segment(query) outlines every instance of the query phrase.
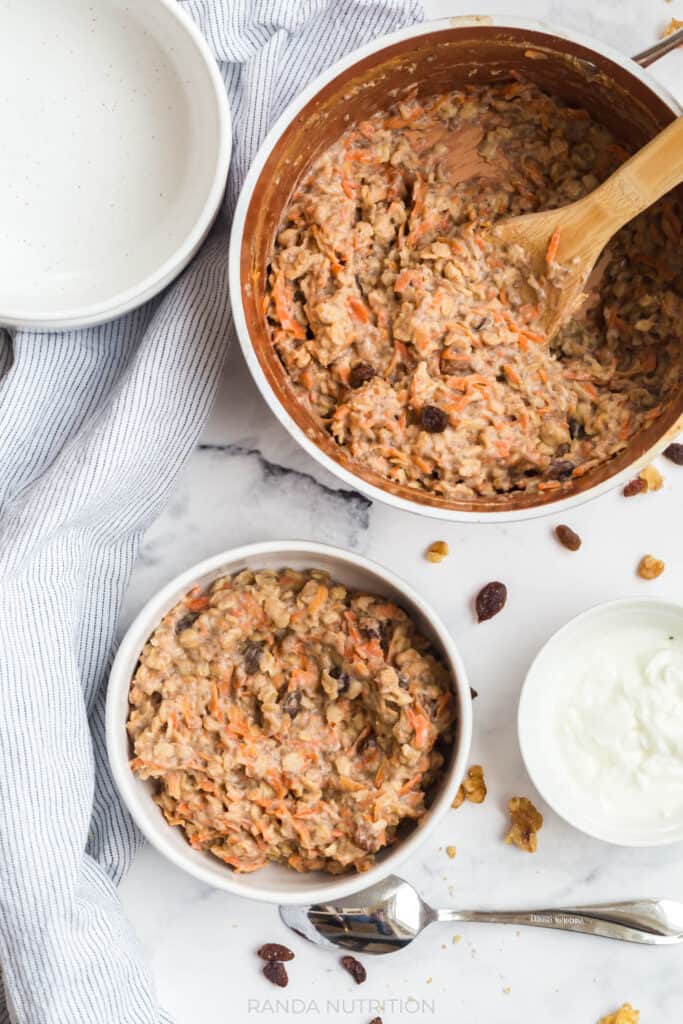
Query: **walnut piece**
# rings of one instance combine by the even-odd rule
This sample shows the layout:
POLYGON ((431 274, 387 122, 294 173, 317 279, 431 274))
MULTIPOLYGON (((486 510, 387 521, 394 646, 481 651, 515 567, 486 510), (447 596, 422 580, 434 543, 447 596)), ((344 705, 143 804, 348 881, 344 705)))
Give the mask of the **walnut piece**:
POLYGON ((644 483, 646 491, 658 491, 663 485, 663 478, 661 474, 654 465, 649 465, 640 472, 639 477, 644 483))
POLYGON ((632 1007, 630 1003, 624 1003, 618 1010, 611 1014, 606 1015, 602 1017, 598 1024, 638 1024, 640 1017, 640 1012, 632 1007))
MULTIPOLYGON (((672 18, 666 27, 663 31, 661 37, 662 39, 666 38, 676 32, 679 28, 683 27, 683 21, 675 18, 672 18)), ((618 1022, 618 1024, 622 1024, 622 1022, 618 1022)))
POLYGON ((444 560, 449 555, 449 547, 446 541, 436 541, 429 546, 426 553, 427 560, 433 563, 438 563, 444 560))
POLYGON ((484 778, 483 769, 481 765, 473 765, 468 769, 467 774, 460 787, 452 804, 452 808, 458 808, 466 799, 471 802, 479 804, 483 803, 487 793, 487 789, 484 778))
POLYGON ((665 568, 664 561, 657 559, 648 554, 642 557, 637 568, 637 574, 642 578, 648 580, 654 579, 661 575, 665 568))
POLYGON ((451 845, 446 846, 446 855, 451 859, 455 859, 457 851, 455 846, 451 845))
POLYGON ((508 804, 511 821, 511 826, 505 838, 505 843, 512 843, 522 850, 532 853, 537 850, 537 833, 543 825, 543 816, 535 807, 531 801, 523 797, 512 797, 508 804))

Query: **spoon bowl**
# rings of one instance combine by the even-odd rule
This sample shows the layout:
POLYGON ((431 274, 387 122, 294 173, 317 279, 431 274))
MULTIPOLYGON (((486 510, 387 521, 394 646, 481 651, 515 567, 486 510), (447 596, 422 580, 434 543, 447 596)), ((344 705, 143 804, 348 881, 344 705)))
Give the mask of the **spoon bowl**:
POLYGON ((619 229, 683 180, 683 117, 679 117, 622 165, 600 185, 586 196, 564 207, 511 218, 496 226, 496 235, 505 242, 518 244, 523 248, 531 270, 546 286, 544 318, 545 330, 549 340, 582 302, 585 286, 605 245, 619 229))

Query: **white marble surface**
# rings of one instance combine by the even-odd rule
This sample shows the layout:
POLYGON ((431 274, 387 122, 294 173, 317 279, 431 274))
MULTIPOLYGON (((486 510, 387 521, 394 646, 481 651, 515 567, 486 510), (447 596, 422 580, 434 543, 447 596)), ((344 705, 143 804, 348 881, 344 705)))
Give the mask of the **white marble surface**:
MULTIPOLYGON (((433 903, 453 906, 511 907, 664 895, 683 899, 683 846, 646 850, 619 849, 581 836, 540 803, 547 817, 536 856, 529 856, 503 844, 506 798, 516 793, 534 795, 520 759, 515 730, 516 700, 528 663, 549 634, 572 615, 598 601, 639 592, 679 597, 683 566, 681 523, 683 471, 663 462, 664 490, 628 501, 613 492, 566 517, 585 541, 579 554, 566 553, 551 537, 553 518, 504 526, 446 526, 392 510, 345 491, 297 449, 257 395, 236 345, 231 352, 217 407, 164 515, 150 531, 128 595, 126 622, 159 585, 197 559, 241 543, 290 536, 330 542, 365 553, 401 573, 435 605, 458 640, 476 690, 473 760, 484 764, 490 791, 485 804, 452 811, 436 836, 404 872, 433 903), (508 582, 510 602, 502 615, 486 625, 474 624, 470 599, 492 577, 508 582), (633 573, 638 558, 648 550, 667 561, 666 573, 652 584, 639 581, 633 573), (438 567, 422 558, 426 545, 439 537, 449 541, 452 556, 438 567), (456 844, 455 861, 438 848, 456 844)), ((683 1019, 683 947, 650 949, 581 936, 497 926, 433 926, 408 952, 368 963, 368 983, 357 988, 330 955, 287 936, 274 907, 241 901, 192 881, 147 848, 139 858, 123 888, 124 900, 152 963, 161 999, 180 1024, 237 1024, 258 1019, 366 1022, 381 1012, 371 1001, 387 1000, 382 1016, 386 1024, 412 1020, 472 1024, 591 1024, 627 999, 642 1010, 642 1024, 680 1024, 683 1019), (262 941, 290 941, 297 953, 287 991, 276 990, 261 977, 254 950, 262 941), (276 997, 290 1001, 276 1013, 276 997)), ((593 35, 630 54, 652 43, 671 16, 683 17, 683 0, 610 0, 490 2, 482 9, 543 19, 593 35)), ((653 73, 683 100, 683 51, 659 63, 653 73)), ((473 3, 428 0, 429 15, 470 13, 473 3)))

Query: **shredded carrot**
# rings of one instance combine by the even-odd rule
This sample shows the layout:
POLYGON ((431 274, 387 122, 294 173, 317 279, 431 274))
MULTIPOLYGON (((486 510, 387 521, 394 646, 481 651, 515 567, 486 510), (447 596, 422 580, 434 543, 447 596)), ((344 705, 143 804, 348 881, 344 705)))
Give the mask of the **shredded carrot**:
POLYGON ((546 253, 546 262, 548 265, 552 263, 558 250, 561 232, 561 228, 558 224, 552 235, 546 253))

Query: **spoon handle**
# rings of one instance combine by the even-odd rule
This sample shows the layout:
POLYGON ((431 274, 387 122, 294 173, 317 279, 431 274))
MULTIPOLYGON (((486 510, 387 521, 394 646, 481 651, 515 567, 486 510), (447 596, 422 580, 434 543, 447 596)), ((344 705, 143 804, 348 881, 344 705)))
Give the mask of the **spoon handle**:
POLYGON ((569 908, 542 909, 530 911, 460 911, 440 910, 436 912, 438 921, 459 921, 521 925, 584 933, 615 939, 651 945, 671 944, 683 941, 683 922, 680 915, 681 907, 674 920, 670 920, 666 908, 672 901, 646 899, 635 901, 569 908))
POLYGON ((622 164, 615 172, 584 199, 579 201, 588 225, 593 225, 593 230, 604 233, 605 241, 622 226, 665 194, 683 181, 683 117, 678 117, 641 149, 622 164))

